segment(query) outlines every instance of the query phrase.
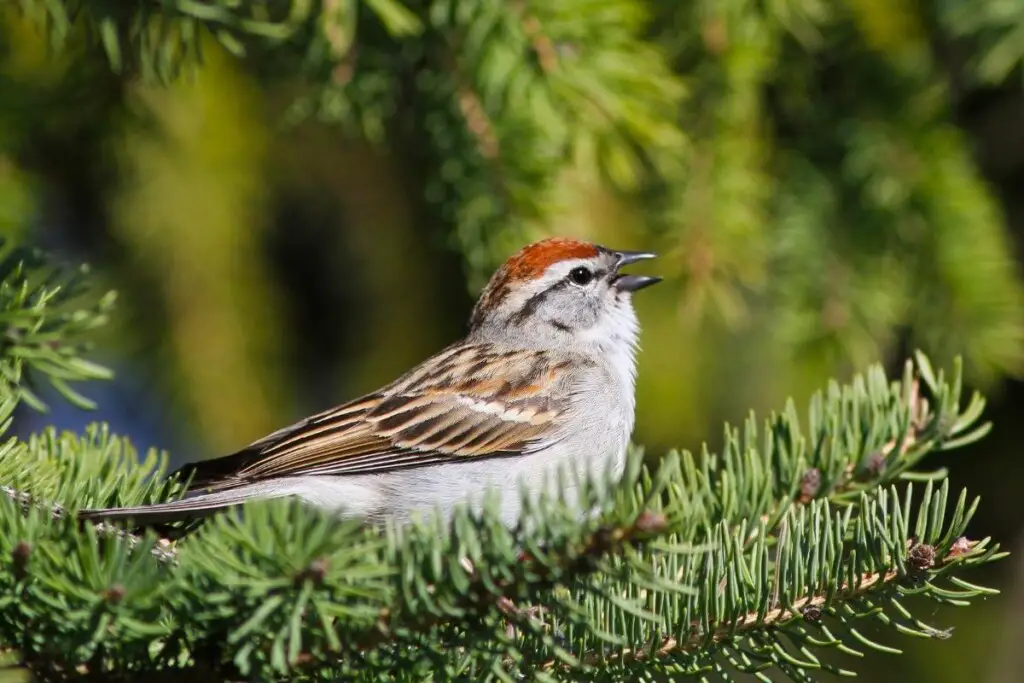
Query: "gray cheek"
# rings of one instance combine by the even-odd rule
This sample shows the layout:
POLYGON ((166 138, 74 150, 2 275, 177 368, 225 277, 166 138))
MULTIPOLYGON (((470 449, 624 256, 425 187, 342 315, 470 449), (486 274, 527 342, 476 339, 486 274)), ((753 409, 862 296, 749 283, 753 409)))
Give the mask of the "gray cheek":
POLYGON ((547 302, 543 315, 545 321, 556 330, 563 334, 581 330, 587 330, 597 325, 606 313, 607 301, 607 294, 596 290, 582 291, 575 287, 571 287, 552 295, 547 302))
POLYGON ((588 329, 596 325, 599 319, 602 306, 600 301, 593 293, 589 293, 584 297, 577 296, 575 301, 566 307, 570 319, 568 322, 576 329, 588 329))
POLYGON ((594 326, 598 324, 609 315, 611 308, 613 302, 609 298, 608 292, 603 291, 594 292, 592 296, 588 298, 588 305, 586 309, 589 325, 594 326))

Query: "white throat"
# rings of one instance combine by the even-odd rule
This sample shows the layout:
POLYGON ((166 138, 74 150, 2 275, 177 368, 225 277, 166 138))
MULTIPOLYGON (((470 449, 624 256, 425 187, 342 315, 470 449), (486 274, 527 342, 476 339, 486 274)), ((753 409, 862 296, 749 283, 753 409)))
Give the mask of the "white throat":
POLYGON ((616 306, 611 314, 602 323, 579 334, 580 343, 596 354, 608 360, 612 371, 628 398, 630 415, 632 415, 635 405, 636 356, 639 338, 639 323, 632 304, 616 306))

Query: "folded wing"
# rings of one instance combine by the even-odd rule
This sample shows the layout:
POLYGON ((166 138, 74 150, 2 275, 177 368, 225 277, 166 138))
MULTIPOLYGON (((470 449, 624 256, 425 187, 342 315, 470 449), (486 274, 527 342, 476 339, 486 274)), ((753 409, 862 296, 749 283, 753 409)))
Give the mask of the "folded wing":
POLYGON ((204 491, 224 490, 272 478, 311 475, 342 475, 380 473, 402 468, 488 457, 510 457, 534 451, 557 441, 557 417, 566 410, 569 394, 568 361, 544 351, 499 351, 480 345, 456 345, 435 356, 397 382, 377 392, 309 418, 259 440, 234 455, 189 466, 194 476, 192 488, 204 491))

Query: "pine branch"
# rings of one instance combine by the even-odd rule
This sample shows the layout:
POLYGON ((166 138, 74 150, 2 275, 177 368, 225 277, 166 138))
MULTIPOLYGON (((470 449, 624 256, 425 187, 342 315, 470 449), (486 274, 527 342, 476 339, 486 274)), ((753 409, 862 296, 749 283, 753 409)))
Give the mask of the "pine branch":
MULTIPOLYGON (((603 525, 585 536, 571 547, 546 549, 542 559, 529 552, 520 552, 517 561, 523 574, 531 577, 530 591, 540 592, 557 584, 561 576, 583 576, 597 571, 603 559, 621 552, 628 547, 639 547, 645 542, 667 532, 667 522, 663 516, 645 510, 633 521, 614 526, 603 525)), ((461 604, 455 608, 468 615, 476 611, 486 612, 495 609, 512 623, 522 625, 531 617, 531 610, 517 607, 512 599, 521 596, 522 587, 510 578, 498 579, 486 578, 466 559, 459 563, 465 569, 469 583, 460 597, 461 604)), ((390 608, 384 608, 379 615, 375 628, 362 642, 363 649, 377 647, 391 640, 396 629, 428 631, 445 623, 447 619, 439 615, 415 615, 411 618, 390 608)), ((427 586, 427 592, 434 593, 444 588, 435 584, 427 586)))
MULTIPOLYGON (((692 653, 708 646, 708 642, 719 644, 741 637, 746 632, 758 629, 763 630, 784 627, 793 622, 800 620, 813 624, 819 623, 823 617, 823 611, 829 604, 829 595, 822 593, 801 596, 788 607, 773 607, 763 614, 759 611, 749 611, 728 625, 717 625, 710 636, 699 634, 700 626, 698 622, 691 622, 691 637, 687 640, 678 641, 673 637, 666 637, 653 649, 623 650, 620 655, 624 662, 643 661, 652 658, 666 658, 681 652, 692 653)), ((854 583, 842 584, 837 592, 845 599, 854 600, 885 590, 895 581, 905 578, 896 568, 881 572, 871 572, 859 575, 854 583)), ((934 556, 934 548, 925 544, 917 544, 910 547, 909 556, 918 558, 915 570, 920 571, 943 567, 973 552, 980 544, 960 536, 948 554, 936 563, 934 556)), ((590 664, 599 664, 598 658, 590 658, 590 664)), ((553 662, 547 667, 554 668, 553 662)))
POLYGON ((930 473, 915 528, 910 526, 911 497, 886 491, 886 483, 923 477, 915 468, 928 451, 967 443, 985 432, 974 426, 983 406, 977 395, 961 413, 959 370, 950 383, 919 356, 916 370, 908 363, 902 382, 889 383, 880 370, 812 400, 807 437, 792 407, 766 421, 762 439, 752 418, 740 433, 729 428, 722 456, 706 455, 700 467, 689 454, 668 457, 655 473, 632 469, 620 485, 610 479, 558 484, 556 490, 579 490, 578 501, 524 498, 524 527, 506 529, 492 500, 479 516, 463 510, 449 526, 437 520, 403 530, 342 525, 297 505, 257 505, 213 520, 169 550, 150 534, 135 537, 108 526, 79 528, 67 512, 83 506, 128 505, 180 496, 179 483, 159 480, 163 463, 153 452, 140 469, 130 445, 96 426, 83 437, 47 432, 24 443, 8 441, 0 467, 7 505, 0 504, 0 558, 9 558, 0 575, 0 638, 19 645, 24 661, 44 676, 101 676, 127 664, 144 671, 157 664, 233 677, 295 675, 330 678, 351 676, 358 669, 459 672, 482 666, 494 674, 559 672, 562 677, 635 675, 634 667, 667 667, 692 672, 723 665, 749 672, 771 664, 798 681, 807 668, 826 668, 807 647, 849 647, 865 639, 848 623, 850 614, 879 614, 898 629, 934 633, 916 625, 899 601, 903 591, 959 603, 986 590, 960 582, 958 592, 937 585, 949 568, 990 561, 1000 555, 983 540, 964 552, 962 537, 972 512, 962 494, 952 516, 945 512, 948 481, 930 473), (926 567, 924 547, 953 560, 926 567), (783 647, 781 633, 802 643, 798 656, 783 647), (886 600, 892 615, 867 607, 868 600, 886 600), (824 639, 810 631, 834 620, 824 639), (198 634, 193 642, 181 641, 175 633, 198 634), (815 609, 827 618, 811 625, 815 609), (580 519, 578 509, 601 513, 580 519))
MULTIPOLYGON (((990 540, 967 541, 967 528, 977 506, 963 491, 952 505, 945 473, 921 471, 920 463, 930 452, 962 446, 987 433, 977 422, 985 405, 977 394, 962 408, 960 364, 948 378, 920 355, 894 382, 879 368, 813 397, 804 419, 791 404, 759 425, 752 415, 739 430, 728 426, 722 454, 669 454, 651 471, 633 451, 626 475, 577 480, 562 472, 545 495, 522 494, 523 523, 508 529, 493 497, 478 510, 462 509, 449 521, 436 517, 405 527, 344 523, 292 501, 259 501, 211 519, 170 548, 153 534, 133 535, 110 525, 79 525, 73 513, 79 508, 136 505, 182 496, 181 482, 162 478, 166 459, 152 451, 141 465, 130 444, 97 424, 80 436, 48 430, 23 442, 9 438, 0 452, 0 644, 17 647, 21 660, 44 680, 89 680, 126 672, 127 680, 166 670, 229 680, 302 676, 315 680, 359 679, 399 672, 408 680, 536 678, 634 680, 640 675, 759 673, 770 667, 801 683, 817 670, 845 673, 815 651, 896 650, 867 638, 856 622, 874 618, 893 631, 940 639, 948 633, 916 619, 904 600, 909 596, 957 606, 994 592, 958 577, 957 573, 1004 556, 990 540), (914 483, 924 482, 924 495, 915 500, 914 483), (576 491, 572 500, 549 491, 576 491)), ((22 325, 18 341, 0 348, 0 368, 16 366, 46 333, 59 342, 100 319, 90 312, 58 315, 62 290, 34 285, 36 271, 18 262, 0 285, 0 313, 22 325)), ((30 374, 21 372, 1 384, 9 406, 15 404, 30 374)), ((30 369, 52 375, 60 365, 35 363, 30 369)), ((77 346, 61 358, 75 366, 77 346)))
POLYGON ((935 13, 944 30, 949 36, 970 42, 974 48, 969 71, 971 76, 982 83, 997 85, 1005 82, 1015 72, 1020 73, 1024 64, 1024 46, 1019 38, 1024 30, 1024 8, 1017 4, 995 5, 987 3, 965 3, 946 0, 936 4, 935 13))
MULTIPOLYGON (((964 509, 965 497, 961 495, 949 527, 922 528, 922 518, 942 519, 945 511, 945 488, 933 494, 929 485, 923 499, 931 502, 920 514, 916 529, 925 541, 906 539, 900 548, 894 546, 906 533, 898 527, 908 524, 899 507, 910 504, 909 490, 901 502, 894 492, 873 503, 865 500, 866 515, 859 519, 834 517, 830 528, 823 500, 815 504, 819 511, 803 518, 791 517, 798 531, 779 547, 774 576, 757 572, 757 558, 766 548, 744 555, 738 537, 722 543, 738 552, 709 573, 706 569, 720 562, 707 556, 689 564, 691 569, 706 568, 690 608, 701 611, 701 617, 680 623, 668 618, 653 629, 641 645, 582 655, 583 675, 608 675, 614 680, 628 680, 640 670, 697 674, 720 660, 741 672, 753 673, 774 665, 794 680, 810 680, 805 672, 816 668, 849 675, 813 654, 813 649, 830 648, 860 656, 855 648, 863 646, 890 653, 899 651, 867 639, 855 625, 856 620, 873 617, 903 633, 941 639, 950 633, 914 620, 901 599, 908 594, 963 606, 968 598, 996 593, 949 576, 951 570, 990 561, 1003 555, 986 540, 975 542, 954 534, 962 531, 971 514, 964 509), (902 516, 904 520, 892 527, 892 536, 881 543, 892 555, 875 548, 875 561, 866 562, 852 549, 840 550, 844 538, 850 537, 839 529, 850 524, 864 529, 902 516), (831 537, 836 544, 831 550, 820 546, 831 537), (709 595, 713 595, 711 613, 705 612, 709 595), (822 580, 821 572, 831 573, 833 580, 822 580), (817 517, 810 525, 800 522, 817 517), (939 585, 948 580, 950 589, 939 585)), ((548 661, 541 667, 543 671, 572 673, 563 662, 548 661)), ((647 605, 666 604, 648 596, 647 605)), ((728 539, 730 531, 718 537, 728 539)))
POLYGON ((74 382, 111 378, 109 370, 85 359, 83 355, 90 348, 83 338, 106 322, 115 299, 114 293, 108 293, 91 305, 85 301, 87 268, 83 266, 75 271, 53 268, 38 250, 8 249, 4 239, 0 238, 0 366, 0 425, 7 420, 17 402, 22 402, 42 412, 46 407, 33 388, 44 376, 64 399, 82 408, 92 408, 94 404, 70 386, 74 382))
POLYGON ((540 22, 535 15, 531 14, 526 2, 522 0, 517 0, 511 4, 522 15, 522 26, 524 33, 532 45, 534 53, 543 72, 552 73, 558 66, 559 61, 557 48, 551 38, 544 32, 540 22))
MULTIPOLYGON (((59 49, 84 33, 89 43, 104 52, 114 72, 132 74, 166 83, 175 79, 201 61, 204 35, 212 35, 220 45, 236 56, 244 56, 253 41, 281 44, 292 38, 312 20, 314 3, 304 0, 264 3, 243 3, 218 0, 211 2, 197 2, 193 0, 174 0, 170 2, 142 2, 127 4, 96 2, 48 2, 41 0, 19 0, 18 6, 26 17, 46 31, 53 47, 59 49)), ((395 3, 386 1, 374 4, 386 7, 395 3)))
MULTIPOLYGON (((64 507, 58 504, 47 504, 37 500, 28 492, 16 490, 8 486, 0 486, 0 493, 19 506, 26 514, 33 508, 37 508, 50 516, 52 520, 59 520, 68 519, 68 514, 64 507)), ((109 523, 102 522, 92 525, 98 538, 114 538, 127 545, 129 549, 136 550, 143 542, 143 538, 124 529, 109 523)), ((161 539, 158 545, 150 549, 150 552, 159 563, 176 563, 176 555, 173 542, 167 539, 161 539)), ((26 560, 31 551, 31 546, 23 542, 16 547, 15 552, 16 557, 22 557, 26 560)))
MULTIPOLYGON (((142 609, 165 611, 164 605, 180 605, 158 619, 160 650, 181 648, 169 635, 181 629, 212 634, 220 644, 211 659, 195 650, 196 665, 228 675, 235 665, 243 678, 256 671, 305 672, 314 676, 339 675, 358 666, 421 668, 458 652, 463 659, 497 651, 506 670, 561 670, 574 677, 597 668, 608 675, 665 660, 664 665, 696 670, 732 650, 739 659, 761 657, 792 674, 771 633, 804 624, 810 607, 842 621, 846 609, 874 596, 899 604, 894 590, 923 590, 936 599, 963 599, 932 586, 951 566, 989 561, 999 555, 983 541, 964 553, 961 532, 971 517, 962 496, 951 518, 944 512, 946 483, 934 495, 929 481, 916 528, 910 527, 911 498, 872 489, 861 491, 857 502, 832 515, 827 497, 787 508, 782 520, 789 533, 773 535, 765 518, 751 528, 729 514, 712 523, 714 508, 694 504, 680 477, 682 460, 670 457, 660 469, 608 499, 608 483, 582 486, 579 507, 604 510, 598 521, 579 520, 569 505, 529 500, 526 511, 535 529, 506 530, 493 510, 480 517, 458 516, 451 528, 427 525, 385 533, 338 525, 298 507, 247 506, 243 515, 218 517, 178 547, 177 562, 146 580, 159 579, 161 599, 142 609), (951 561, 908 571, 926 545, 951 561), (286 616, 297 608, 307 612, 298 622, 286 616), (735 583, 736 577, 759 577, 753 584, 735 583), (602 644, 620 644, 611 659, 602 644), (646 543, 634 546, 635 533, 642 533, 646 543)), ((25 554, 24 538, 33 536, 31 558, 53 541, 71 542, 66 558, 102 542, 103 577, 91 582, 106 609, 134 610, 133 587, 117 567, 140 548, 152 552, 154 540, 102 539, 96 530, 74 531, 48 509, 25 512, 18 504, 20 522, 0 513, 0 521, 17 526, 4 533, 14 558, 25 554)), ((21 560, 16 586, 39 573, 63 570, 21 560)), ((112 662, 129 653, 131 640, 104 645, 112 662)), ((45 672, 46 650, 30 649, 24 657, 45 672)), ((109 468, 90 485, 102 490, 119 469, 109 468)), ((96 676, 109 665, 90 657, 89 671, 96 676)), ((831 636, 817 643, 849 645, 831 636)), ((927 371, 944 396, 950 392, 927 371)), ((83 481, 65 469, 67 480, 83 481)))

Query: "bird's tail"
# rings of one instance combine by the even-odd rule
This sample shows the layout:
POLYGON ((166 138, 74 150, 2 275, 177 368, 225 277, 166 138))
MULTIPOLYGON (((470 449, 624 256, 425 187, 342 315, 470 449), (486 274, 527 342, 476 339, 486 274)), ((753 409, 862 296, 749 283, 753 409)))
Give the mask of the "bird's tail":
POLYGON ((180 521, 201 519, 224 509, 241 504, 252 497, 254 488, 233 480, 230 475, 259 455, 248 448, 233 454, 209 460, 187 463, 173 473, 182 481, 188 481, 188 492, 183 500, 135 507, 79 510, 78 517, 81 521, 104 522, 131 520, 138 527, 147 527, 180 521))
POLYGON ((138 527, 146 527, 186 520, 194 520, 208 516, 217 512, 240 504, 251 498, 251 493, 243 488, 196 495, 176 501, 133 507, 97 509, 86 509, 78 511, 78 520, 90 522, 112 522, 129 520, 138 527))

